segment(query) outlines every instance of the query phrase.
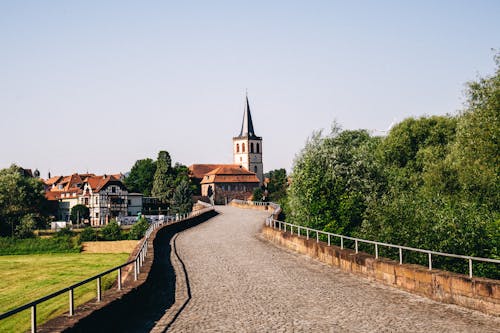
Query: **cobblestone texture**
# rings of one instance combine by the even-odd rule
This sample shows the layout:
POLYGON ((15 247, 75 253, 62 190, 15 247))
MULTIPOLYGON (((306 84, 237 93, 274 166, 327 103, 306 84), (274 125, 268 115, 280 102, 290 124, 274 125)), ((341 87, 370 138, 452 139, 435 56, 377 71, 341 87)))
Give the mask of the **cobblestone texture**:
POLYGON ((169 332, 389 332, 500 332, 500 319, 453 305, 442 304, 352 275, 297 254, 286 251, 264 241, 258 235, 266 213, 229 207, 222 207, 218 209, 222 214, 203 224, 179 234, 176 243, 178 255, 185 263, 192 295, 187 305, 170 327, 169 332))

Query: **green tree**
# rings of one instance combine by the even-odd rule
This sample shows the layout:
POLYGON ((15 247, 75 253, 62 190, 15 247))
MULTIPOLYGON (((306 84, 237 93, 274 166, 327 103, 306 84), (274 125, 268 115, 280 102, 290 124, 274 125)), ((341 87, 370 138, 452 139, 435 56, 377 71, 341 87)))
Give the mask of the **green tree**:
POLYGON ((124 182, 130 192, 136 192, 144 194, 146 196, 150 196, 152 191, 154 178, 156 170, 156 162, 149 158, 137 160, 131 169, 124 182))
POLYGON ((43 207, 48 207, 44 194, 43 183, 38 179, 24 176, 19 167, 13 164, 11 167, 0 170, 0 235, 7 235, 14 236, 14 231, 24 215, 31 214, 40 217, 46 216, 43 207))
POLYGON ((76 223, 80 223, 84 220, 89 218, 90 214, 90 211, 88 207, 82 204, 77 204, 71 208, 70 214, 70 218, 72 222, 76 223))
POLYGON ((451 148, 450 162, 455 173, 460 187, 467 199, 489 207, 496 212, 500 211, 500 80, 500 52, 495 57, 496 67, 495 74, 481 78, 474 82, 468 83, 468 88, 466 92, 467 100, 466 108, 461 114, 458 124, 456 141, 451 148))
POLYGON ((149 223, 146 218, 142 217, 141 216, 136 223, 134 223, 129 233, 129 239, 133 240, 137 240, 142 238, 149 227, 149 223))
POLYGON ((286 170, 283 168, 280 169, 272 170, 267 175, 269 182, 267 186, 269 200, 275 202, 280 202, 286 196, 286 192, 288 185, 286 170))
POLYGON ((107 241, 110 241, 121 240, 122 236, 120 227, 115 219, 112 219, 108 224, 101 229, 101 234, 103 239, 107 241))
POLYGON ((173 205, 176 211, 180 213, 185 213, 191 211, 192 207, 192 190, 189 183, 186 179, 183 179, 176 188, 173 194, 173 205))
POLYGON ((20 222, 17 226, 15 232, 16 237, 21 238, 31 238, 35 237, 34 232, 37 223, 36 222, 35 216, 32 214, 27 214, 22 217, 20 222))
MULTIPOLYGON (((379 147, 387 183, 387 187, 383 195, 370 203, 359 236, 382 241, 446 252, 483 257, 498 258, 500 245, 500 196, 500 149, 498 137, 500 130, 500 89, 499 60, 497 55, 497 69, 495 74, 468 84, 466 109, 457 116, 433 117, 406 120, 394 127, 379 147)), ((440 267, 463 272, 468 271, 464 260, 437 258, 435 263, 440 267)), ((500 271, 485 264, 477 264, 474 269, 477 273, 499 278, 500 271)), ((409 259, 425 265, 425 258, 409 254, 409 259)))
POLYGON ((253 201, 262 201, 264 192, 263 191, 260 187, 256 187, 253 191, 252 198, 253 201))
POLYGON ((174 187, 174 180, 173 173, 171 165, 171 157, 167 151, 159 151, 158 158, 156 164, 156 170, 154 176, 152 191, 152 196, 159 198, 163 202, 168 202, 172 198, 174 187))
POLYGON ((379 165, 374 153, 380 141, 378 138, 372 138, 365 130, 351 131, 342 131, 335 123, 329 135, 323 136, 321 132, 315 132, 309 140, 294 162, 291 185, 288 190, 288 198, 285 207, 285 211, 288 218, 295 223, 338 233, 350 233, 360 226, 367 203, 371 200, 372 196, 377 195, 380 186, 383 182, 379 165))

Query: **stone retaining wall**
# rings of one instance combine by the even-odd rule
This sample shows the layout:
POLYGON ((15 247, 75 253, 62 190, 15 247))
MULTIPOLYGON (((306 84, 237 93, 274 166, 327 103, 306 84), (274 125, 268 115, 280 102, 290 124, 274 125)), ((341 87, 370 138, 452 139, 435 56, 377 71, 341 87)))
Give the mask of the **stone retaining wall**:
POLYGON ((356 254, 354 250, 345 249, 335 246, 330 246, 322 242, 317 243, 315 239, 306 239, 306 237, 295 235, 265 226, 261 232, 264 238, 278 245, 313 258, 330 265, 338 267, 342 270, 356 274, 417 294, 439 301, 454 304, 481 311, 493 315, 500 316, 500 281, 476 277, 470 278, 468 276, 435 269, 431 270, 420 265, 406 264, 400 265, 397 261, 381 258, 377 259, 369 254, 360 252, 356 254))

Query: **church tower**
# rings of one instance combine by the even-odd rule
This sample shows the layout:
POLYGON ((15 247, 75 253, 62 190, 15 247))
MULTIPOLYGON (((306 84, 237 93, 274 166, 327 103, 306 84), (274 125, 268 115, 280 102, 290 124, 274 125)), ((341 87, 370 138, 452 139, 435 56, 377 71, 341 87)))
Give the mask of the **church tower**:
POLYGON ((239 136, 233 137, 233 163, 241 166, 252 172, 256 173, 257 177, 262 185, 264 180, 263 175, 262 150, 262 138, 255 135, 249 104, 248 97, 246 95, 246 104, 243 116, 243 122, 239 136))

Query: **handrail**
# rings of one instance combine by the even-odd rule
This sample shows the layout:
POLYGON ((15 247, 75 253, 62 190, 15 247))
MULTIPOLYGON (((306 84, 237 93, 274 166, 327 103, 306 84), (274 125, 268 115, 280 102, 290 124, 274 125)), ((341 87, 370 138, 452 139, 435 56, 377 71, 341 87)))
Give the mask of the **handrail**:
POLYGON ((469 278, 473 278, 473 261, 487 262, 491 263, 500 264, 500 259, 495 259, 453 254, 423 249, 369 240, 327 232, 281 221, 274 219, 274 216, 281 211, 280 205, 272 202, 260 202, 237 200, 232 200, 240 204, 260 206, 265 205, 275 208, 275 210, 272 215, 266 218, 266 225, 270 226, 275 229, 277 224, 280 231, 283 229, 286 233, 286 226, 290 226, 290 231, 293 235, 293 228, 297 227, 297 234, 300 235, 301 230, 306 230, 306 238, 309 239, 309 232, 316 233, 317 242, 319 242, 319 235, 321 234, 327 236, 328 246, 331 246, 331 236, 340 238, 341 244, 341 249, 344 249, 344 239, 355 241, 355 252, 358 253, 358 243, 365 243, 374 245, 375 249, 375 256, 378 260, 378 246, 383 246, 393 248, 397 248, 399 251, 399 263, 403 265, 403 250, 428 254, 428 266, 429 270, 432 270, 432 255, 442 256, 468 260, 469 268, 469 278))
POLYGON ((399 249, 399 265, 403 264, 403 254, 402 250, 406 250, 416 252, 428 254, 428 266, 429 270, 432 270, 432 255, 436 255, 468 260, 469 264, 469 277, 473 278, 473 261, 487 262, 491 263, 500 264, 500 260, 496 259, 478 257, 454 254, 447 253, 399 245, 369 240, 338 234, 323 231, 310 228, 273 219, 266 219, 266 225, 287 232, 287 226, 290 227, 289 231, 293 236, 294 226, 297 230, 297 234, 301 236, 301 230, 306 231, 306 238, 309 239, 309 233, 311 232, 316 235, 317 242, 319 242, 319 235, 321 234, 327 236, 328 242, 328 246, 331 246, 331 236, 340 238, 341 244, 341 249, 344 249, 344 239, 355 241, 355 252, 358 253, 358 243, 366 243, 375 245, 375 256, 378 260, 378 246, 382 246, 399 249))
POLYGON ((1 314, 0 315, 0 320, 4 319, 27 309, 31 307, 31 332, 36 333, 36 306, 41 303, 67 292, 69 292, 69 315, 74 316, 74 289, 97 279, 97 301, 100 302, 102 298, 101 281, 102 277, 116 270, 118 274, 117 281, 117 289, 121 291, 122 287, 121 269, 133 263, 134 265, 134 281, 138 281, 138 276, 145 260, 148 250, 148 244, 149 238, 153 231, 166 224, 170 224, 176 222, 180 222, 198 216, 214 209, 212 206, 196 211, 179 215, 174 218, 168 217, 166 221, 158 221, 150 224, 143 237, 140 245, 139 250, 133 259, 123 264, 116 266, 98 274, 47 295, 18 307, 1 314))

